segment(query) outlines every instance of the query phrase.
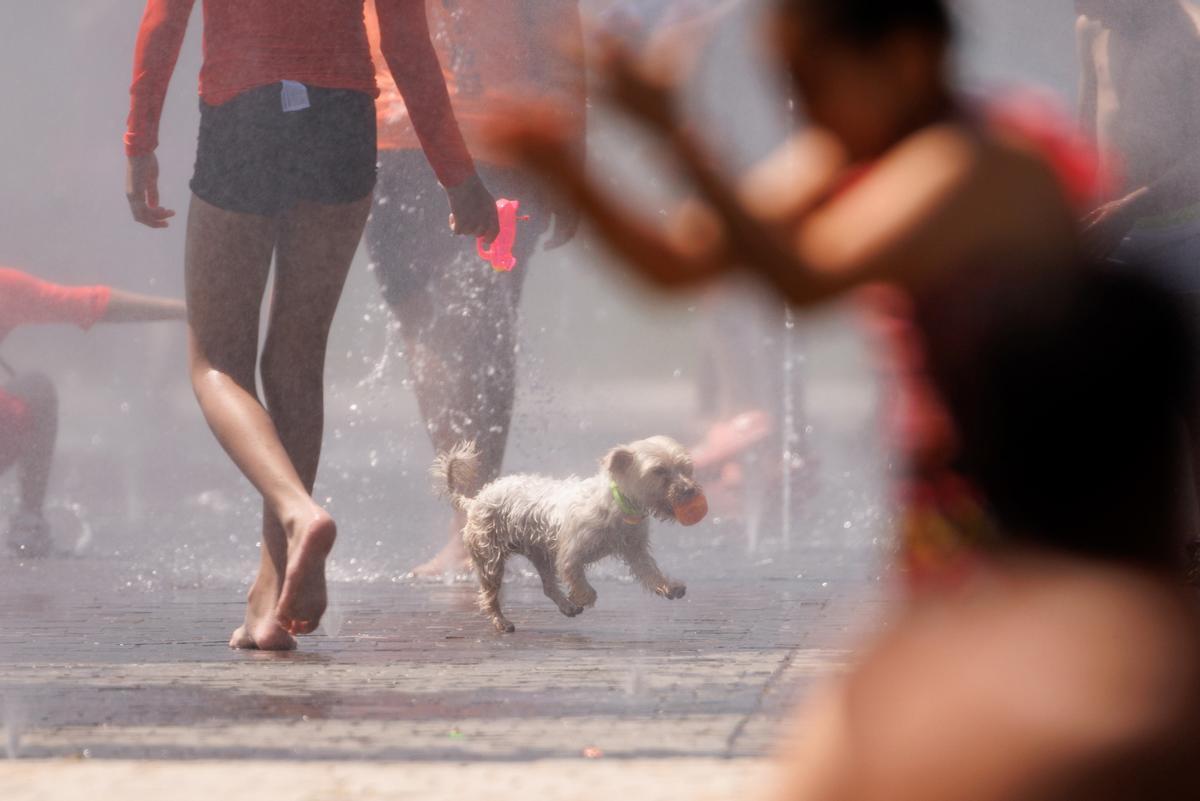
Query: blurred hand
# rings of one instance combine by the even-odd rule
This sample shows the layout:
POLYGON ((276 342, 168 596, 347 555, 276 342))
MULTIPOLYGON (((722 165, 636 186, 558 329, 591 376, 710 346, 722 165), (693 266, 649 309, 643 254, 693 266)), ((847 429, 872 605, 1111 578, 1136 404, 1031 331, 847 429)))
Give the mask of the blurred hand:
POLYGON ((1133 227, 1140 213, 1138 202, 1141 196, 1136 192, 1123 198, 1106 203, 1085 216, 1082 222, 1082 244, 1085 254, 1090 258, 1100 260, 1110 256, 1133 227))
POLYGON ((458 185, 446 189, 451 209, 449 224, 452 231, 457 235, 483 237, 488 244, 499 234, 499 223, 495 200, 476 174, 472 174, 469 178, 458 185))
POLYGON ((603 89, 613 103, 650 128, 665 134, 674 131, 679 125, 677 106, 679 81, 674 59, 660 55, 653 59, 641 59, 613 36, 600 41, 600 72, 604 79, 603 89))
POLYGON ((158 189, 158 163, 154 152, 128 157, 126 184, 126 195, 133 218, 138 222, 153 228, 168 228, 168 220, 175 215, 175 211, 160 207, 158 189))

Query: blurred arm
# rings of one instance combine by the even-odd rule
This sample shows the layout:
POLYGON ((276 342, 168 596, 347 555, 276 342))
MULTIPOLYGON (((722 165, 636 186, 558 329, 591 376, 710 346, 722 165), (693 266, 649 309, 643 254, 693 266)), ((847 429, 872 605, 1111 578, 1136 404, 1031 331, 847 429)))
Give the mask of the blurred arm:
POLYGON ((48 282, 14 269, 0 268, 0 293, 3 297, 4 318, 13 325, 64 323, 87 329, 99 322, 134 322, 185 319, 186 305, 181 301, 126 292, 101 285, 87 286, 69 286, 48 282))
POLYGON ((381 50, 406 105, 415 131, 428 160, 442 185, 448 188, 458 186, 475 174, 475 168, 455 118, 437 55, 430 38, 424 0, 375 0, 379 22, 381 50))
POLYGON ((0 292, 6 325, 13 326, 36 324, 69 323, 87 329, 104 317, 112 290, 105 286, 67 286, 51 283, 14 269, 0 268, 0 292))
POLYGON ((792 303, 801 306, 820 303, 861 284, 887 280, 910 288, 928 276, 962 264, 991 247, 1069 257, 1075 246, 1072 222, 1054 177, 1044 165, 1025 155, 994 148, 954 126, 939 126, 914 135, 870 167, 860 180, 789 226, 772 225, 758 218, 719 176, 688 132, 677 130, 669 137, 675 153, 724 226, 727 252, 769 282, 792 303))
POLYGON ((131 89, 131 104, 124 141, 127 155, 134 156, 152 153, 158 145, 158 127, 170 79, 178 58, 194 0, 148 0, 142 19, 136 42, 131 89))
POLYGON ((187 315, 186 307, 183 301, 133 293, 112 289, 106 310, 99 321, 109 323, 136 322, 148 322, 186 319, 187 315))

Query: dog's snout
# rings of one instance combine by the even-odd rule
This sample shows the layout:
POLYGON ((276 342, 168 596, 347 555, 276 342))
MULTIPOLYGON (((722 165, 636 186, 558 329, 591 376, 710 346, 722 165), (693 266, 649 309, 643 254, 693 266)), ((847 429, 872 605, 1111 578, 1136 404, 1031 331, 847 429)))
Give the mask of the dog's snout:
POLYGON ((695 483, 690 481, 681 484, 678 491, 679 497, 683 500, 689 499, 697 495, 700 491, 699 486, 695 483))

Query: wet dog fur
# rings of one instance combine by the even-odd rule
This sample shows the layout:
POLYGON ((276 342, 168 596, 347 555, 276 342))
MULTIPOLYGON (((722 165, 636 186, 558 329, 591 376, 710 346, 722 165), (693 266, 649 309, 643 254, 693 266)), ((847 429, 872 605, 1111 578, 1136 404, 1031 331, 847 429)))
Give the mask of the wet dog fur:
POLYGON ((472 443, 463 443, 438 457, 431 471, 441 491, 468 517, 462 536, 480 580, 479 605, 499 632, 512 633, 516 628, 501 611, 500 597, 506 562, 513 554, 527 557, 540 575, 545 595, 569 618, 596 604, 597 594, 586 578, 586 566, 610 556, 623 560, 643 587, 667 599, 683 598, 687 587, 663 574, 649 551, 649 519, 674 520, 673 508, 702 492, 693 478, 692 460, 684 447, 668 437, 657 436, 613 448, 603 457, 598 473, 588 478, 557 479, 529 474, 505 476, 477 489, 479 455, 472 443))

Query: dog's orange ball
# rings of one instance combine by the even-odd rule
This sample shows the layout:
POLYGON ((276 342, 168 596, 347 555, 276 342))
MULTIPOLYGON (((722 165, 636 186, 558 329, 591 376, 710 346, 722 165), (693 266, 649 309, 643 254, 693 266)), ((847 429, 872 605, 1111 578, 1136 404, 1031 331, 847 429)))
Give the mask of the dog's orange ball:
POLYGON ((708 512, 708 504, 704 493, 698 493, 688 500, 673 505, 673 512, 678 522, 685 526, 692 526, 704 519, 708 512))

